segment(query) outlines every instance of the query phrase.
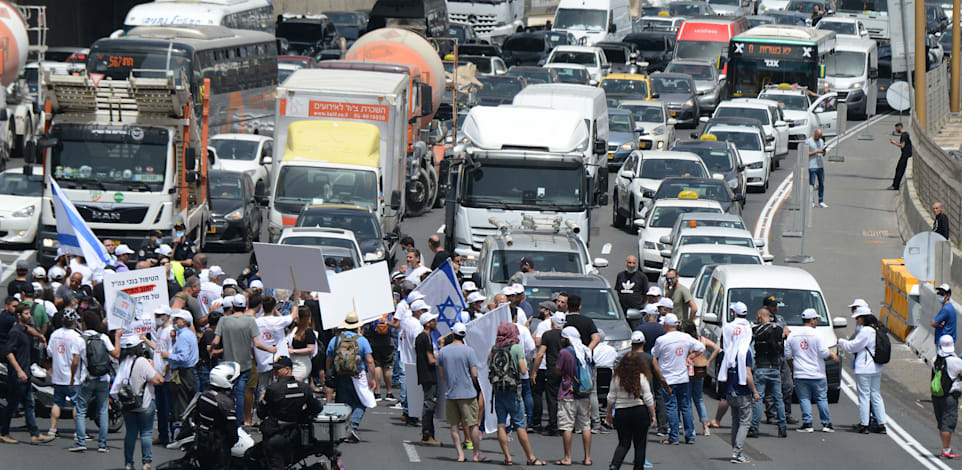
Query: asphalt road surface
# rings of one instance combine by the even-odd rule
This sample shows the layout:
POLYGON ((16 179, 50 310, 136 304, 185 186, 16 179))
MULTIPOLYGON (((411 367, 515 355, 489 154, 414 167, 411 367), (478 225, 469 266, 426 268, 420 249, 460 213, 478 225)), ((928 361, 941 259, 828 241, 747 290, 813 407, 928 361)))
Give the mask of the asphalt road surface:
MULTIPOLYGON (((830 163, 827 168, 827 201, 831 207, 816 211, 808 252, 816 256, 816 263, 802 266, 816 275, 836 316, 846 314, 845 306, 852 297, 879 298, 878 259, 902 252, 894 227, 894 193, 883 191, 894 166, 894 152, 887 142, 895 117, 876 118, 869 127, 859 128, 855 122, 841 147, 846 163, 830 163), (865 229, 873 234, 892 233, 876 240, 865 240, 865 229), (851 261, 853 250, 860 253, 857 261, 851 261)), ((788 439, 777 439, 775 425, 762 425, 760 439, 748 439, 745 452, 754 467, 778 469, 859 468, 895 469, 922 468, 934 469, 959 468, 959 463, 940 461, 930 454, 938 448, 929 402, 919 399, 901 377, 902 370, 923 370, 926 366, 907 356, 903 347, 896 347, 894 363, 887 367, 883 384, 890 435, 858 435, 850 429, 857 420, 854 387, 849 366, 840 403, 830 406, 836 433, 799 434, 790 426, 788 439)), ((437 426, 437 438, 446 444, 441 448, 419 447, 420 430, 400 424, 400 411, 381 406, 368 410, 361 427, 362 443, 342 446, 346 468, 443 468, 456 462, 446 423, 437 426)), ((72 441, 65 436, 45 446, 0 446, 3 468, 64 468, 89 469, 122 468, 123 431, 110 435, 110 454, 91 452, 79 456, 66 451, 72 441)), ((713 430, 710 437, 698 434, 695 445, 662 446, 654 434, 649 436, 648 455, 657 468, 688 469, 730 468, 730 422, 726 416, 722 428, 713 430)), ((611 281, 622 267, 625 255, 637 253, 636 236, 610 226, 610 207, 600 207, 591 220, 592 257, 607 257, 611 265, 601 273, 611 281), (610 242, 610 253, 600 252, 610 242)), ((780 265, 785 255, 797 253, 798 241, 781 239, 781 231, 790 226, 793 213, 785 203, 777 214, 766 210, 759 230, 770 229, 770 248, 780 265)), ((773 172, 769 192, 749 194, 743 215, 750 228, 756 225, 764 209, 778 206, 778 200, 768 201, 791 171, 783 167, 773 172)), ((406 219, 401 227, 426 252, 427 237, 442 226, 443 210, 435 210, 425 216, 406 219)), ((593 436, 592 455, 595 469, 607 466, 617 442, 614 433, 593 436)), ((561 438, 532 435, 532 445, 538 457, 550 463, 562 457, 561 438)), ((210 264, 220 264, 229 275, 237 275, 247 264, 248 254, 211 253, 210 264)), ((457 467, 489 468, 502 460, 495 436, 486 436, 480 447, 493 464, 463 463, 457 467)), ((180 455, 176 452, 154 447, 154 465, 180 455)), ((524 457, 517 442, 510 443, 516 465, 524 463, 524 457)), ((572 457, 577 466, 582 457, 580 440, 574 440, 572 457)), ((715 411, 717 402, 706 394, 705 398, 710 417, 715 411)), ((61 422, 61 435, 70 436, 73 423, 61 422)), ((13 436, 22 440, 27 436, 22 427, 14 429, 13 436)), ((838 331, 839 336, 849 336, 852 327, 838 331)), ((801 416, 797 405, 793 405, 793 416, 801 416)), ((41 429, 47 429, 47 420, 40 420, 41 429)), ((14 426, 23 426, 22 418, 14 421, 14 426)), ((89 435, 96 427, 88 426, 89 435)))

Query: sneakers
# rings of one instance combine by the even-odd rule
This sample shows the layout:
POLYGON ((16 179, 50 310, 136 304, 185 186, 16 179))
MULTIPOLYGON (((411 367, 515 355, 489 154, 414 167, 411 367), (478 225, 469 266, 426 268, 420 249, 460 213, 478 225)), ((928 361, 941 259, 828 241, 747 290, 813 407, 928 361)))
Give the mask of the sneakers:
POLYGON ((149 470, 152 468, 152 464, 149 462, 147 462, 142 465, 142 470, 149 470))
POLYGON ((53 428, 52 428, 48 430, 46 434, 50 436, 56 437, 57 435, 57 429, 53 428))
POLYGON ((829 423, 822 426, 821 431, 823 432, 830 433, 834 433, 835 431, 831 423, 829 423))
POLYGON ((730 462, 734 464, 745 464, 750 463, 750 460, 743 456, 736 456, 731 458, 730 462))
POLYGON ((759 433, 758 429, 750 428, 747 433, 747 437, 750 438, 757 438, 759 437, 759 433))
POLYGON ((393 409, 402 410, 404 409, 402 404, 399 402, 398 402, 389 408, 393 409))
POLYGON ((882 434, 887 434, 887 429, 885 424, 879 424, 876 432, 882 434))
POLYGON ((821 208, 826 208, 829 206, 823 202, 821 202, 817 205, 821 208))
POLYGON ((786 419, 786 423, 791 425, 798 424, 799 422, 797 419, 791 416, 787 416, 786 419))
POLYGON ((945 459, 955 459, 960 457, 960 455, 955 453, 950 450, 946 451, 944 449, 941 453, 941 457, 945 459))
POLYGON ((87 447, 84 445, 76 444, 66 450, 70 452, 83 452, 87 450, 87 447))
POLYGON ((8 435, 0 435, 0 442, 2 442, 8 444, 16 444, 20 442, 8 435))
POLYGON ((426 439, 422 439, 420 442, 422 446, 441 447, 442 447, 442 443, 438 441, 433 437, 430 437, 426 439))
POLYGON ((469 450, 473 451, 474 449, 473 443, 469 441, 467 441, 462 443, 462 448, 465 450, 469 450))
POLYGON ((862 434, 869 434, 869 430, 868 427, 860 424, 856 426, 856 432, 862 434))
POLYGON ((812 423, 804 423, 795 431, 800 432, 810 433, 814 431, 814 429, 812 423))
POLYGON ((345 442, 352 443, 357 443, 361 440, 360 439, 359 435, 356 429, 352 428, 350 428, 348 437, 345 438, 345 442))
POLYGON ((41 434, 41 435, 34 436, 30 439, 32 444, 41 444, 50 442, 54 440, 55 436, 41 434))
POLYGON ((644 467, 645 468, 652 468, 654 467, 652 463, 646 459, 645 458, 644 467))
POLYGON ((668 435, 667 431, 658 431, 656 434, 656 436, 661 437, 667 437, 668 435))
POLYGON ((779 428, 778 431, 778 437, 781 438, 787 438, 787 429, 785 428, 779 428))
POLYGON ((124 469, 127 470, 135 470, 135 467, 132 465, 125 465, 124 469))
POLYGON ((394 397, 393 393, 387 393, 385 397, 386 402, 387 401, 391 401, 391 402, 395 401, 395 397, 394 397))
POLYGON ((705 422, 707 423, 703 423, 703 435, 705 436, 709 436, 711 435, 709 423, 705 422))
POLYGON ((97 450, 97 452, 102 453, 108 453, 109 451, 107 447, 99 447, 97 450))

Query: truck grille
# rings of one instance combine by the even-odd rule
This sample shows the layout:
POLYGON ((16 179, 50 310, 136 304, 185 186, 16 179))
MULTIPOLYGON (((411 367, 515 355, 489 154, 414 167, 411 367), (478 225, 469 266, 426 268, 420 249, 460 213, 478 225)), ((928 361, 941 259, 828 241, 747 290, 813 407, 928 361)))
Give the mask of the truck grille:
POLYGON ((91 206, 76 204, 76 208, 78 212, 85 221, 99 223, 138 224, 143 222, 148 210, 147 206, 120 207, 110 208, 91 206))
POLYGON ((476 33, 481 34, 488 33, 497 26, 497 18, 493 15, 479 15, 460 13, 449 13, 449 19, 454 22, 467 23, 472 25, 476 33))
POLYGON ((869 33, 870 38, 875 39, 885 39, 884 34, 883 36, 884 31, 882 29, 878 28, 874 28, 868 27, 867 29, 869 33))
POLYGON ((490 227, 471 227, 471 242, 473 250, 480 251, 484 241, 487 236, 494 235, 497 231, 497 229, 490 227))

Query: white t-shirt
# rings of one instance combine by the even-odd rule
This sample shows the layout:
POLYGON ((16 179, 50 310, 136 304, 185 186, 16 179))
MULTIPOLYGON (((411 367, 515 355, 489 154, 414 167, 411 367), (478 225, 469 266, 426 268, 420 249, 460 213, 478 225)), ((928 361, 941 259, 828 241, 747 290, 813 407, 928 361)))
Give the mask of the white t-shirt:
POLYGON ((80 334, 73 329, 59 328, 52 333, 47 345, 47 351, 52 363, 52 384, 57 385, 81 385, 85 377, 84 368, 79 366, 74 376, 74 382, 70 383, 71 369, 74 354, 79 355, 82 361, 85 354, 85 344, 80 334))
POLYGON ((168 325, 159 329, 155 329, 153 333, 155 346, 153 363, 156 372, 164 377, 165 381, 171 379, 171 373, 167 366, 169 361, 161 356, 160 352, 166 352, 170 353, 172 349, 172 340, 171 336, 172 326, 168 325))
POLYGON ((394 318, 402 322, 411 316, 411 311, 408 302, 403 299, 397 303, 394 318))
POLYGON ((793 326, 784 346, 785 360, 793 360, 794 379, 826 379, 824 359, 831 355, 828 346, 817 335, 815 328, 804 326, 793 326))
POLYGON ((422 265, 420 265, 414 268, 409 268, 405 277, 406 280, 413 282, 416 286, 420 285, 421 281, 421 277, 425 272, 429 272, 430 269, 422 265))
POLYGON ((43 303, 46 312, 49 318, 51 319, 59 312, 56 306, 53 302, 44 300, 43 303))
MULTIPOLYGON (((82 338, 84 341, 84 345, 86 348, 86 336, 91 336, 95 334, 99 334, 101 340, 104 344, 108 352, 112 352, 114 348, 108 336, 97 332, 93 330, 84 330, 82 338)), ((81 355, 81 363, 80 367, 83 369, 85 374, 87 373, 86 352, 81 355)), ((110 378, 110 374, 105 374, 98 379, 104 382, 109 382, 110 378)), ((112 357, 111 360, 113 362, 112 357)))
POLYGON ((408 316, 401 324, 401 329, 399 337, 400 343, 400 357, 402 364, 416 364, 415 341, 417 337, 424 330, 418 319, 412 316, 408 316))
POLYGON ((80 272, 82 276, 81 284, 90 286, 92 278, 92 270, 87 266, 76 261, 78 258, 72 258, 69 265, 71 272, 80 272))
POLYGON ((598 343, 593 352, 593 359, 597 368, 605 368, 612 369, 614 368, 617 356, 617 351, 611 346, 603 341, 598 343))
POLYGON ((520 327, 521 326, 527 325, 527 316, 523 309, 519 308, 521 307, 516 307, 517 313, 517 320, 516 324, 520 327))
POLYGON ((675 385, 689 382, 687 359, 690 351, 705 351, 705 346, 690 335, 676 330, 665 334, 657 338, 652 349, 652 354, 657 361, 668 385, 675 385))
POLYGON ((539 322, 534 333, 534 338, 540 339, 544 333, 550 330, 552 326, 551 318, 547 318, 539 322))
POLYGON ((209 282, 201 282, 201 288, 198 294, 197 299, 201 306, 202 315, 207 315, 211 310, 211 306, 215 300, 220 300, 223 296, 223 288, 215 283, 209 282))
MULTIPOLYGON (((535 343, 530 331, 527 327, 519 324, 517 326, 519 330, 519 343, 522 347, 523 352, 525 356, 526 361, 530 361, 533 357, 536 350, 535 343)), ((528 379, 530 376, 530 370, 529 373, 522 375, 522 379, 528 379)))
POLYGON ((285 316, 263 316, 255 320, 260 332, 260 341, 266 346, 276 346, 278 351, 274 354, 254 348, 254 355, 256 363, 257 371, 262 373, 272 369, 274 358, 282 356, 288 356, 288 348, 285 339, 285 328, 291 324, 293 320, 293 315, 287 315, 285 316))

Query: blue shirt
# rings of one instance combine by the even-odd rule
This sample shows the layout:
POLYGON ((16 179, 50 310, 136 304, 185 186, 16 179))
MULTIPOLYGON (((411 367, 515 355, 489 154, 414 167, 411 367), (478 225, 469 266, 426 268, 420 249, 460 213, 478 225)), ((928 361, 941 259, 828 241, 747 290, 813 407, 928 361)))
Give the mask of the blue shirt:
POLYGON ((480 368, 480 364, 477 359, 473 349, 463 344, 452 344, 442 348, 437 358, 438 364, 442 369, 446 382, 445 399, 468 399, 477 397, 477 393, 474 387, 471 372, 472 367, 480 368))
MULTIPOLYGON (((729 368, 727 372, 728 377, 727 382, 727 393, 737 395, 751 395, 751 389, 747 383, 744 385, 739 384, 739 380, 737 368, 729 368)), ((746 368, 751 369, 753 366, 752 354, 750 350, 746 355, 746 368)))
MULTIPOLYGON (((815 140, 813 136, 805 140, 810 152, 825 149, 825 144, 824 139, 815 140)), ((824 167, 823 154, 809 155, 809 169, 818 169, 824 167)))
POLYGON ((636 331, 640 331, 645 335, 644 351, 650 353, 657 338, 665 334, 663 326, 657 322, 643 322, 636 327, 636 331))
POLYGON ((941 308, 939 312, 933 320, 936 323, 940 323, 945 322, 944 326, 938 327, 935 328, 935 342, 937 345, 942 335, 949 335, 956 341, 956 312, 951 302, 946 302, 941 308))
MULTIPOLYGON (((357 339, 358 346, 361 359, 361 367, 362 371, 366 371, 366 356, 372 354, 372 349, 367 339, 352 331, 341 332, 348 338, 359 336, 357 339)), ((336 349, 341 333, 339 333, 332 338, 327 347, 326 352, 327 357, 335 358, 336 354, 336 349)))
POLYGON ((170 365, 171 369, 190 368, 196 366, 198 359, 198 343, 196 335, 188 328, 178 330, 172 350, 169 356, 170 365))

